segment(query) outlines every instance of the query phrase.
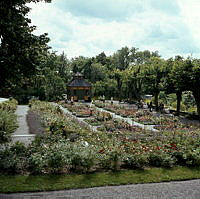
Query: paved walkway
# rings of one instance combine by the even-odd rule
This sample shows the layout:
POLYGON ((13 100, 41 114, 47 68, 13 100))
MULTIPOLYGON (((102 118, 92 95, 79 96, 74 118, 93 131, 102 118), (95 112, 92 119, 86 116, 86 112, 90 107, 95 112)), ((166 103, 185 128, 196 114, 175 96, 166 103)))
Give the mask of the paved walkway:
POLYGON ((10 100, 5 98, 0 98, 0 103, 6 101, 10 100))
POLYGON ((45 199, 200 199, 200 180, 190 180, 192 181, 170 182, 159 183, 145 184, 130 185, 116 186, 112 186, 92 188, 85 189, 67 190, 47 192, 24 193, 8 194, 0 194, 0 199, 40 199, 38 198, 45 199))
POLYGON ((15 113, 17 114, 17 118, 19 126, 17 130, 12 134, 12 141, 13 143, 17 141, 19 141, 25 143, 26 145, 30 143, 34 140, 35 135, 34 134, 30 134, 29 131, 29 127, 28 127, 26 118, 27 112, 29 109, 30 108, 26 105, 18 105, 17 109, 15 113))

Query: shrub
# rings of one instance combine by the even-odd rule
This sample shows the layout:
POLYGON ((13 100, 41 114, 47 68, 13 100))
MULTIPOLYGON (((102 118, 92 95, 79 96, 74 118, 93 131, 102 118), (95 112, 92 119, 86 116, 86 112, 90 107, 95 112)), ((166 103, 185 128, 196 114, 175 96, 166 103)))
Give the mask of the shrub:
POLYGON ((101 168, 106 169, 111 169, 115 171, 119 170, 121 166, 122 162, 122 155, 121 151, 117 150, 114 146, 113 149, 108 149, 102 153, 102 151, 101 149, 98 155, 98 160, 101 168))
POLYGON ((78 171, 85 172, 89 171, 95 164, 96 157, 96 153, 95 152, 92 148, 88 147, 84 147, 76 144, 76 145, 73 146, 72 151, 72 155, 71 159, 72 163, 72 170, 78 171))
POLYGON ((30 154, 32 155, 28 158, 29 170, 30 172, 35 174, 42 173, 46 173, 45 169, 47 168, 47 159, 45 154, 37 152, 37 153, 30 154))
POLYGON ((149 162, 148 160, 148 156, 143 154, 127 154, 123 157, 123 161, 124 165, 122 165, 126 168, 132 168, 130 169, 135 168, 142 169, 146 166, 147 166, 149 162))
POLYGON ((1 150, 0 153, 0 169, 2 172, 15 173, 21 173, 26 170, 27 165, 26 152, 26 147, 21 143, 17 142, 11 146, 10 149, 1 150))
POLYGON ((17 100, 16 100, 12 98, 8 99, 10 100, 0 103, 0 111, 14 112, 13 113, 16 111, 17 105, 18 104, 17 100))
POLYGON ((6 143, 10 141, 11 137, 11 133, 13 133, 17 128, 18 127, 17 122, 17 116, 13 113, 9 112, 5 110, 1 110, 3 111, 0 111, 0 144, 6 143))
POLYGON ((173 167, 176 162, 176 158, 166 153, 161 150, 159 151, 150 152, 149 159, 149 164, 153 166, 162 167, 162 166, 165 167, 173 167))
POLYGON ((198 149, 186 151, 186 152, 183 156, 183 157, 185 160, 185 164, 189 166, 200 166, 200 150, 198 147, 198 149))

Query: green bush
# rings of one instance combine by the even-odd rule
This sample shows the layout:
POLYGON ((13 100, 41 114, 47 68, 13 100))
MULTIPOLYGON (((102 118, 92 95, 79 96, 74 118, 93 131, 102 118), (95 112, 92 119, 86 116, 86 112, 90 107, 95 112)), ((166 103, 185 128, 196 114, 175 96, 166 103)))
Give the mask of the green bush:
POLYGON ((48 165, 47 160, 47 156, 45 154, 37 152, 38 153, 35 153, 31 154, 29 158, 28 159, 29 171, 34 174, 45 173, 46 173, 46 169, 48 165))
POLYGON ((11 133, 13 133, 17 128, 18 127, 17 122, 17 117, 14 113, 6 111, 7 110, 3 110, 1 111, 0 112, 0 144, 6 143, 10 141, 11 137, 11 133))
POLYGON ((1 172, 12 173, 24 173, 22 172, 26 171, 27 165, 26 152, 26 148, 23 143, 16 142, 16 143, 12 145, 9 149, 1 150, 0 153, 0 170, 1 172))
POLYGON ((7 101, 3 101, 5 102, 0 103, 0 111, 2 111, 15 112, 17 107, 18 102, 16 102, 18 101, 12 98, 11 98, 7 101))
POLYGON ((183 156, 183 157, 185 160, 185 164, 189 166, 199 166, 200 164, 200 150, 199 148, 197 149, 186 151, 186 152, 183 156))
POLYGON ((139 154, 127 154, 123 157, 123 161, 124 165, 122 165, 126 168, 130 168, 134 169, 135 168, 142 169, 149 164, 148 156, 147 155, 139 154))
POLYGON ((149 158, 149 163, 151 166, 164 167, 173 167, 175 165, 176 161, 177 161, 175 157, 173 157, 170 155, 160 150, 161 151, 155 151, 150 153, 149 158))
POLYGON ((84 147, 79 145, 74 145, 72 149, 72 155, 71 159, 72 163, 72 170, 78 171, 85 172, 89 171, 95 164, 95 156, 96 158, 95 152, 92 148, 88 147, 84 147))

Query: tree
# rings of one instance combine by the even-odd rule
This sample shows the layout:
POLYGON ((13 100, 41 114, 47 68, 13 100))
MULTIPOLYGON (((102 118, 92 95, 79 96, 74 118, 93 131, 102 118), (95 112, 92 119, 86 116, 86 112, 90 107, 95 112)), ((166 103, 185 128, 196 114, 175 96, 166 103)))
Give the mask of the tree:
POLYGON ((135 65, 131 67, 130 68, 125 70, 123 74, 123 84, 125 88, 125 92, 124 96, 130 100, 140 100, 143 92, 142 87, 142 79, 140 74, 142 65, 135 65))
POLYGON ((163 85, 165 72, 166 64, 165 60, 157 57, 152 57, 149 61, 149 63, 145 64, 142 70, 141 71, 141 76, 143 80, 143 88, 145 93, 152 94, 155 98, 156 111, 157 109, 158 111, 158 99, 160 91, 163 89, 163 85))
POLYGON ((187 85, 191 88, 190 89, 193 93, 194 98, 195 98, 197 109, 197 111, 199 119, 200 121, 200 85, 199 87, 200 79, 200 59, 194 59, 192 62, 190 59, 189 64, 190 65, 192 65, 192 69, 190 75, 189 73, 190 81, 191 84, 187 85))
POLYGON ((117 95, 119 99, 120 101, 122 97, 122 88, 123 78, 122 80, 123 75, 123 71, 119 70, 120 69, 115 69, 112 73, 114 79, 116 80, 117 84, 117 95))
POLYGON ((53 71, 48 68, 46 68, 45 71, 45 77, 43 85, 42 85, 44 89, 46 100, 56 100, 61 98, 62 96, 62 94, 66 93, 66 85, 62 78, 59 75, 56 71, 53 71))
POLYGON ((92 63, 91 65, 91 69, 90 74, 91 72, 90 77, 90 81, 93 83, 97 81, 101 81, 107 78, 107 71, 106 67, 99 63, 92 63))
POLYGON ((155 57, 160 57, 158 53, 158 51, 152 52, 151 52, 147 50, 141 51, 135 51, 133 47, 132 52, 131 58, 133 63, 137 64, 141 64, 148 63, 150 60, 150 58, 155 57))
POLYGON ((99 64, 104 65, 108 64, 109 59, 108 61, 106 54, 103 52, 101 53, 95 57, 97 63, 101 63, 99 64))
MULTIPOLYGON (((47 38, 47 34, 36 36, 32 34, 36 27, 34 26, 30 26, 31 20, 27 18, 27 14, 30 10, 26 3, 33 2, 39 2, 39 0, 15 0, 9 1, 5 0, 1 0, 0 3, 0 65, 0 70, 1 76, 0 80, 1 92, 7 87, 15 87, 20 81, 22 79, 26 77, 30 77, 35 71, 36 67, 40 62, 41 55, 47 52, 49 48, 47 44, 49 42, 49 38, 47 38)), ((49 0, 45 2, 50 2, 49 0)))
POLYGON ((115 66, 115 68, 119 69, 120 70, 124 70, 129 66, 130 60, 130 51, 128 47, 123 47, 123 48, 119 50, 115 53, 114 52, 113 58, 113 62, 115 66))
POLYGON ((173 62, 173 64, 171 70, 169 74, 168 83, 169 81, 168 85, 171 84, 171 90, 173 89, 176 94, 177 98, 177 106, 176 110, 178 116, 179 115, 181 106, 182 94, 182 93, 185 89, 185 81, 184 79, 185 77, 182 72, 183 72, 185 65, 184 59, 180 56, 176 56, 173 62))

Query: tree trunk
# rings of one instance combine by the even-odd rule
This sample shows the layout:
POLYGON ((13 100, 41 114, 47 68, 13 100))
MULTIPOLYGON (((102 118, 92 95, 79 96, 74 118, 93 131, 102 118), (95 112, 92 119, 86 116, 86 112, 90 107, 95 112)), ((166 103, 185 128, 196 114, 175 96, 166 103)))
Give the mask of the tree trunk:
POLYGON ((118 97, 121 102, 121 91, 122 83, 120 79, 117 79, 117 83, 118 91, 118 97))
POLYGON ((156 93, 155 94, 155 102, 156 110, 157 112, 159 108, 158 105, 158 100, 159 92, 158 92, 156 93))
POLYGON ((176 110, 178 116, 180 114, 181 104, 182 95, 182 91, 178 91, 176 92, 177 100, 177 105, 176 110))
POLYGON ((200 120, 200 90, 196 89, 198 90, 194 90, 193 93, 193 95, 195 99, 197 108, 197 112, 199 120, 200 120))

